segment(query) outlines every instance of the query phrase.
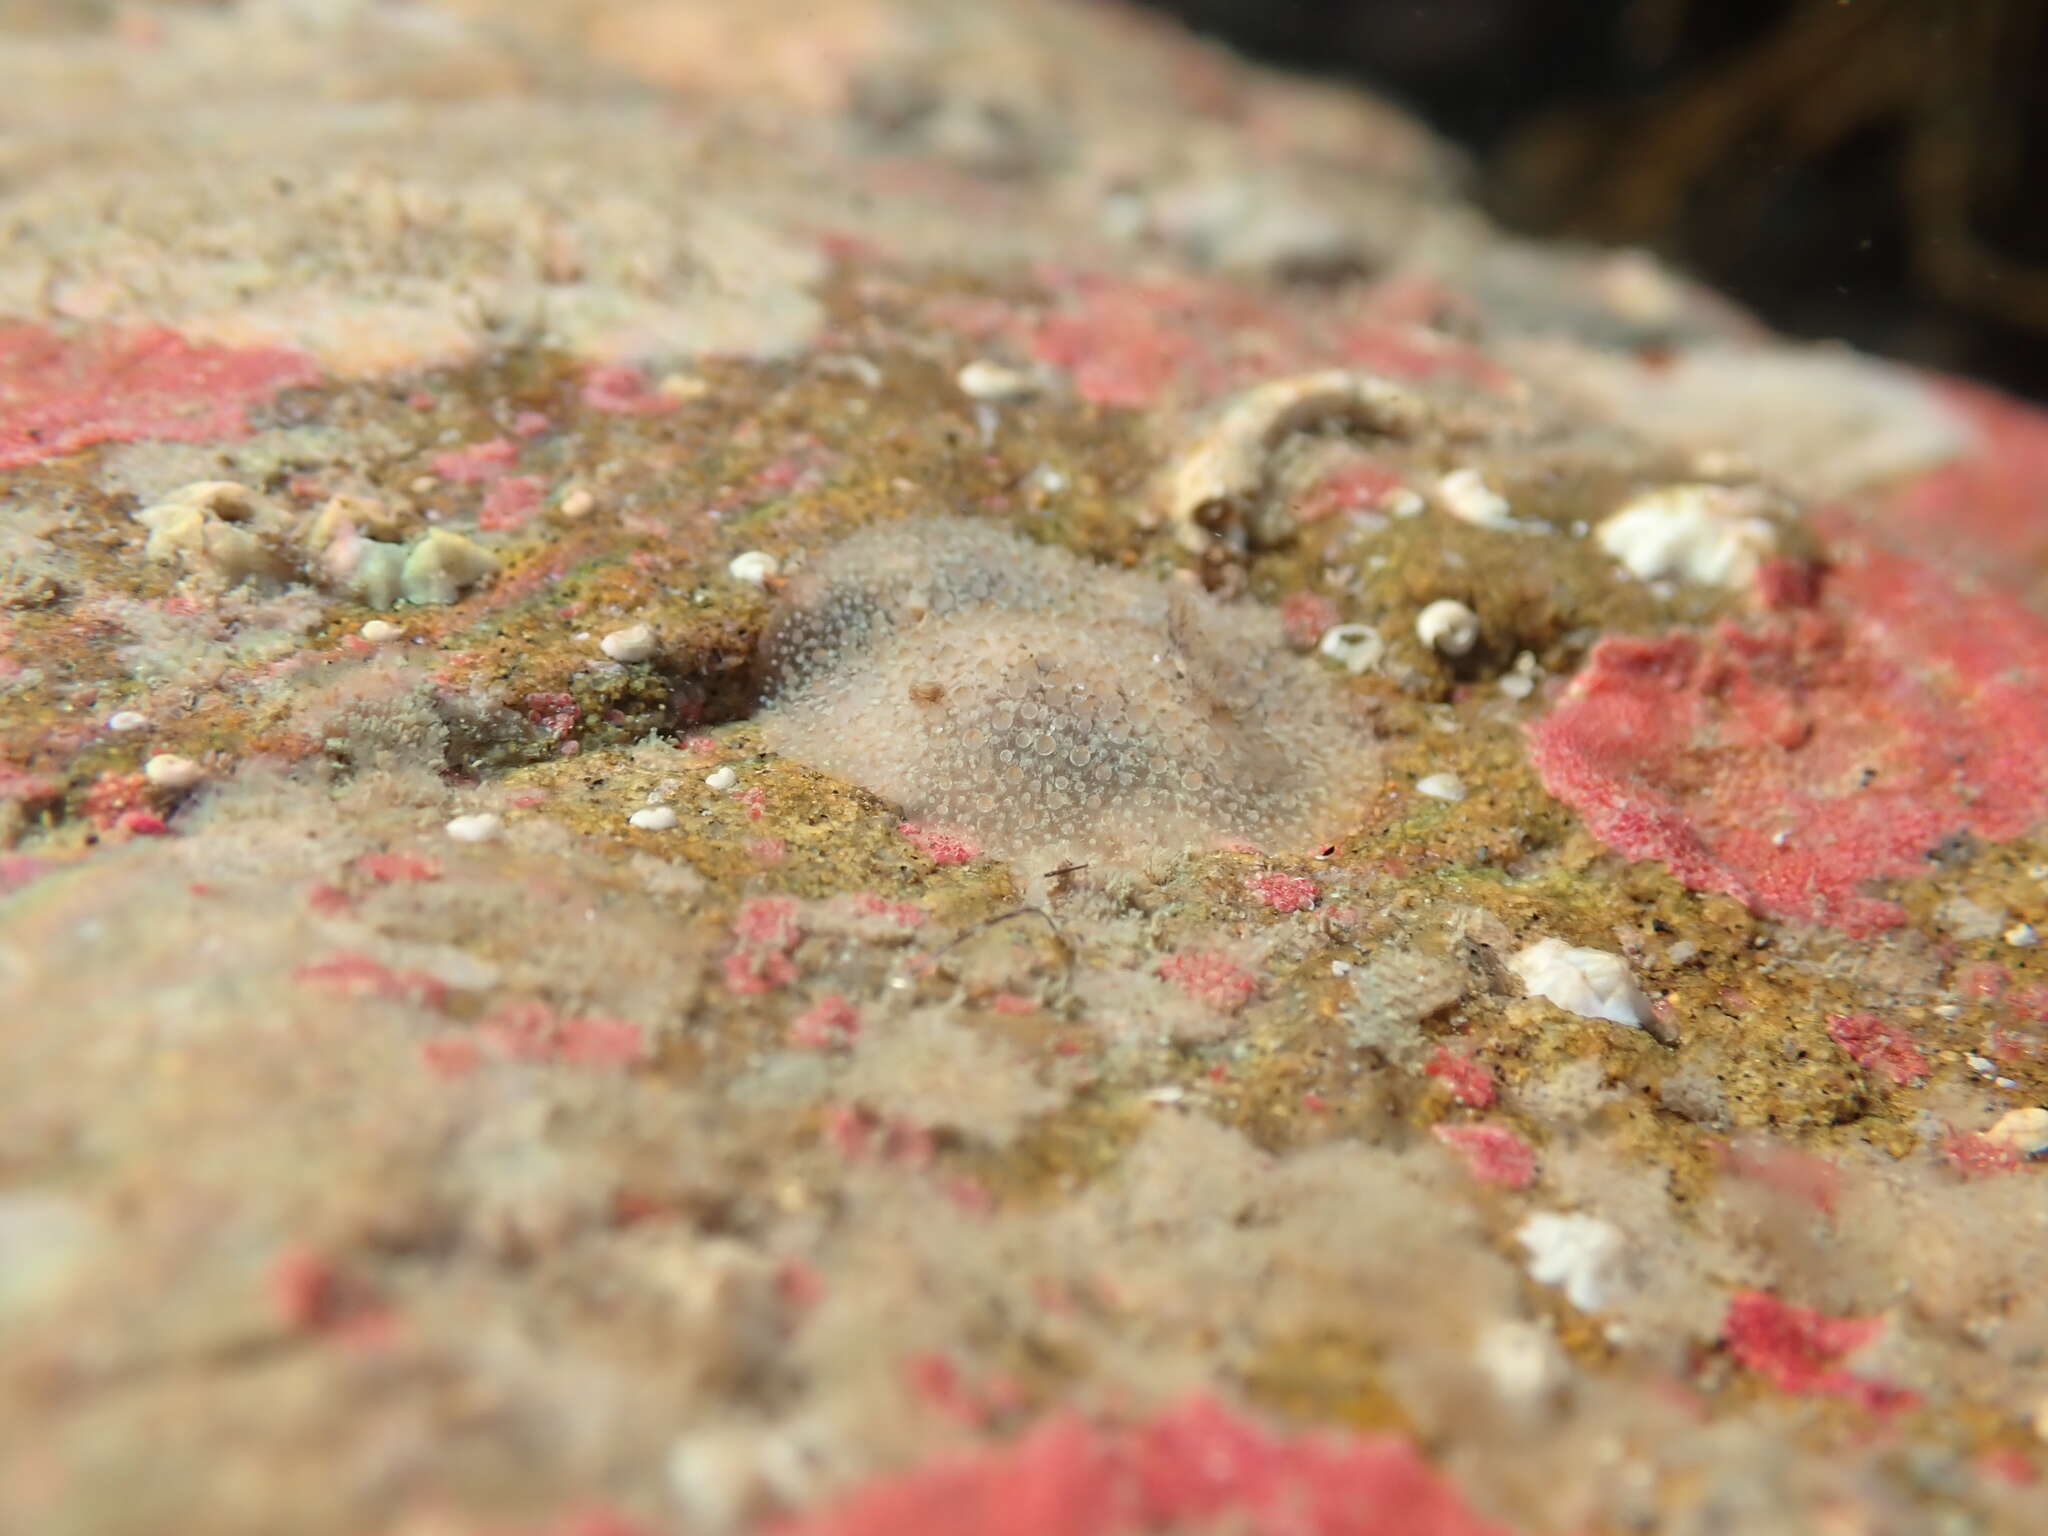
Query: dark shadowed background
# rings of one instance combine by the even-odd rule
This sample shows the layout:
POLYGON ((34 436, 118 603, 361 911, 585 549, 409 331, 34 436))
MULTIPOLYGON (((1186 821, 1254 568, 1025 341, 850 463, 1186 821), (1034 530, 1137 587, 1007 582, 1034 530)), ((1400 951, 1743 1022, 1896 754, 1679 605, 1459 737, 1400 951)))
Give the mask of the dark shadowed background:
POLYGON ((1644 244, 1743 300, 1779 327, 1982 377, 2037 398, 2048 398, 2048 0, 1151 0, 1201 31, 1277 64, 1362 82, 1401 99, 1473 152, 1487 205, 1524 232, 1644 244))

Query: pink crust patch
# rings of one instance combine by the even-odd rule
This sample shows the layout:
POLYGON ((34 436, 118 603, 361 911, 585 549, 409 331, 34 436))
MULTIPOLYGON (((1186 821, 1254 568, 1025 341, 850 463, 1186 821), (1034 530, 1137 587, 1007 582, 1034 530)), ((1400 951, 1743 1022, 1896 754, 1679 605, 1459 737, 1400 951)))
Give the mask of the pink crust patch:
POLYGON ((349 996, 412 1001, 438 1009, 447 1001, 448 986, 437 977, 422 970, 397 971, 361 953, 344 951, 323 960, 304 964, 294 970, 293 979, 301 984, 338 992, 349 996))
POLYGON ((1725 622, 1712 635, 1602 640, 1562 701, 1528 729, 1531 759, 1550 793, 1577 810, 1600 839, 1630 858, 1662 860, 1689 887, 1732 895, 1756 910, 1864 936, 1904 921, 1900 906, 1864 891, 1866 881, 1925 873, 1930 852, 1959 832, 1996 842, 2022 834, 2048 810, 2048 626, 2017 602, 1989 589, 1963 591, 1924 564, 1869 550, 1830 572, 1820 608, 1765 621, 1753 630, 1725 622))
POLYGON ((1285 914, 1310 910, 1315 904, 1319 889, 1310 878, 1268 871, 1247 881, 1247 889, 1259 902, 1276 912, 1285 914))
POLYGON ((29 773, 0 759, 0 800, 12 800, 27 805, 37 805, 56 800, 62 796, 65 785, 59 780, 29 773))
POLYGON ((666 412, 676 405, 676 399, 655 387, 641 370, 626 365, 602 365, 591 369, 585 376, 581 392, 582 402, 591 409, 615 414, 648 415, 666 412))
POLYGON ((517 460, 520 448, 509 439, 499 438, 437 453, 431 460, 432 472, 446 480, 459 483, 480 483, 493 480, 507 473, 517 460))
POLYGON ((1315 482, 1294 504, 1295 517, 1302 522, 1315 522, 1339 513, 1375 510, 1390 494, 1405 487, 1404 478, 1390 467, 1368 460, 1358 460, 1343 465, 1315 482))
POLYGON ((353 867, 372 879, 382 884, 431 882, 441 878, 442 870, 437 860, 403 851, 388 851, 361 855, 352 861, 353 867))
POLYGON ((153 791, 142 773, 120 774, 108 772, 99 776, 82 797, 82 810, 102 830, 119 825, 125 817, 145 809, 153 791))
POLYGON ((1963 417, 1978 435, 1977 450, 1910 483, 1884 507, 1884 528, 1930 559, 1945 561, 1957 558, 1959 539, 1967 563, 1985 565, 1995 576, 2001 567, 2030 566, 2048 555, 2048 414, 1984 387, 1938 378, 1931 383, 1943 403, 1963 417))
POLYGON ((584 1066, 623 1066, 642 1061, 649 1053, 642 1027, 629 1021, 600 1016, 562 1016, 542 1002, 530 1001, 506 1005, 478 1025, 478 1034, 506 1058, 584 1066))
POLYGON ((1337 605, 1327 597, 1313 592, 1295 592, 1284 599, 1278 610, 1286 644, 1299 651, 1306 652, 1314 649, 1325 632, 1339 621, 1340 614, 1337 605))
POLYGON ((1257 978, 1228 957, 1216 951, 1183 951, 1167 957, 1158 963, 1156 975, 1175 985, 1188 997, 1220 1012, 1233 1014, 1241 1010, 1257 990, 1257 978))
POLYGON ((602 1505, 561 1514, 544 1525, 496 1526, 477 1530, 474 1536, 659 1536, 658 1528, 639 1522, 602 1505))
POLYGON ((101 330, 68 335, 23 322, 0 322, 0 469, 13 468, 75 452, 98 443, 156 439, 203 443, 247 434, 246 408, 268 401, 284 389, 317 383, 321 376, 314 362, 299 353, 279 348, 244 348, 189 343, 167 329, 101 330))
POLYGON ((2029 1165, 2017 1148, 1982 1133, 1951 1130, 1943 1136, 1940 1148, 1942 1157, 1966 1179, 2007 1173, 2029 1165))
POLYGON ((62 867, 58 862, 33 855, 11 854, 0 854, 0 898, 23 889, 36 880, 62 867))
POLYGON ((1834 1163, 1790 1145, 1758 1138, 1729 1143, 1709 1143, 1718 1165, 1729 1175, 1765 1186, 1802 1203, 1823 1214, 1831 1215, 1837 1202, 1840 1185, 1840 1172, 1834 1163))
POLYGON ((967 863, 979 856, 980 850, 972 840, 958 831, 906 821, 898 824, 897 831, 935 863, 941 867, 967 863))
POLYGON ((787 1035, 788 1044, 797 1050, 828 1050, 848 1046, 859 1032, 859 1017, 853 1006, 841 994, 833 993, 825 996, 791 1021, 787 1035))
POLYGON ((1215 396, 1281 375, 1334 366, 1351 366, 1406 380, 1449 374, 1485 388, 1502 388, 1508 376, 1475 348, 1413 323, 1411 315, 1391 313, 1378 292, 1344 299, 1281 301, 1248 286, 1213 278, 1133 280, 1093 272, 1050 272, 1045 277, 1056 298, 1043 313, 966 309, 949 317, 963 329, 984 335, 1005 334, 1041 361, 1067 370, 1081 398, 1100 405, 1142 407, 1168 394, 1195 399, 1215 396))
POLYGON ((1916 1083, 1927 1077, 1929 1066, 1924 1056, 1907 1033, 1872 1013, 1830 1017, 1826 1032, 1859 1066, 1900 1086, 1916 1083))
POLYGON ((1281 1438, 1208 1398, 1197 1398, 1130 1429, 1099 1429, 1072 1412, 1055 1415, 1009 1446, 950 1458, 857 1488, 821 1512, 770 1527, 770 1536, 1032 1536, 1117 1536, 1172 1528, 1229 1529, 1251 1536, 1508 1536, 1508 1529, 1485 1521, 1401 1437, 1318 1434, 1281 1438))
POLYGON ((1514 1189, 1525 1188, 1535 1177, 1536 1162, 1534 1150, 1519 1135, 1503 1127, 1483 1124, 1461 1125, 1439 1125, 1433 1127, 1433 1135, 1461 1156, 1474 1177, 1484 1182, 1514 1189))
POLYGON ((1911 1407, 1917 1398, 1906 1389, 1856 1376, 1841 1366, 1842 1359, 1871 1343, 1885 1327, 1882 1318, 1831 1317, 1814 1310, 1795 1306, 1762 1291, 1741 1291, 1732 1298, 1721 1330, 1731 1352, 1740 1364, 1770 1380, 1779 1390, 1800 1395, 1846 1397, 1875 1412, 1889 1412, 1911 1407))
POLYGON ((1476 1109, 1489 1108, 1497 1101, 1498 1091, 1491 1072, 1480 1062, 1452 1051, 1448 1046, 1439 1046, 1424 1067, 1426 1075, 1441 1080, 1459 1104, 1476 1109))
POLYGON ((541 505, 546 485, 539 477, 520 475, 506 477, 495 482, 486 494, 478 515, 478 528, 484 531, 505 531, 520 528, 530 521, 541 505))
POLYGON ((742 902, 734 922, 734 946, 721 961, 726 986, 738 995, 761 995, 791 984, 796 978, 796 970, 789 956, 803 934, 797 902, 789 898, 761 897, 742 902))
POLYGON ((327 1256, 304 1244, 293 1244, 275 1255, 266 1278, 272 1309, 282 1326, 300 1333, 326 1333, 360 1346, 373 1347, 390 1341, 398 1320, 366 1284, 340 1270, 327 1256))
POLYGON ((926 921, 926 913, 913 902, 893 902, 874 892, 861 892, 852 897, 852 909, 857 915, 885 920, 898 928, 911 929, 919 927, 926 921))

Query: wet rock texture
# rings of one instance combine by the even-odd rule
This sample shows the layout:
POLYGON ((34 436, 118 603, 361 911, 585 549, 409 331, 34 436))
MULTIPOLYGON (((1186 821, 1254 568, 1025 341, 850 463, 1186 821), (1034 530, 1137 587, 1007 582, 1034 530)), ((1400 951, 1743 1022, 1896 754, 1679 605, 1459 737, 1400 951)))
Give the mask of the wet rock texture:
POLYGON ((1519 243, 1458 202, 1456 158, 1382 103, 1272 77, 1115 5, 904 0, 448 0, 410 5, 29 5, 2 18, 13 121, 0 215, 0 1529, 87 1533, 1433 1532, 2038 1530, 2048 1408, 2039 1117, 2048 1074, 2048 422, 2017 402, 1833 349, 1789 346, 1644 256, 1519 243))

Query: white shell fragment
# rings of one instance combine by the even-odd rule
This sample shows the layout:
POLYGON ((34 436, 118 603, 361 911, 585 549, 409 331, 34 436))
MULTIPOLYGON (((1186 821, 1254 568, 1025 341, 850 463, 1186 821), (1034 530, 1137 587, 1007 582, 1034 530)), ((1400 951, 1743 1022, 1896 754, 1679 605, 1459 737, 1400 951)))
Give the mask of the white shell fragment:
POLYGON ((1595 537, 1601 548, 1641 580, 1675 579, 1698 585, 1744 587, 1754 578, 1759 564, 1777 550, 1777 528, 1761 514, 1767 498, 1755 489, 1703 484, 1680 484, 1658 488, 1631 500, 1599 525, 1595 537))
POLYGON ((1374 668, 1384 656, 1385 642, 1372 627, 1361 624, 1343 624, 1332 627, 1322 635, 1317 648, 1321 655, 1336 662, 1354 675, 1360 675, 1374 668))
POLYGON ((1625 1288, 1623 1234, 1611 1224, 1591 1215, 1546 1213, 1531 1215, 1516 1232, 1517 1240, 1529 1256, 1527 1268, 1532 1280, 1561 1289, 1572 1305, 1583 1311, 1597 1311, 1619 1297, 1625 1288))
POLYGON ((1513 516, 1510 504, 1505 497, 1490 487, 1477 469, 1467 467, 1447 473, 1436 484, 1436 496, 1446 511, 1460 520, 1476 526, 1502 531, 1517 531, 1521 526, 1513 516))
POLYGON ((148 717, 139 712, 131 710, 122 710, 111 715, 106 722, 107 730, 122 733, 146 729, 150 724, 148 717))
POLYGON ((1450 772, 1438 772, 1424 776, 1415 783, 1417 792, 1428 797, 1448 802, 1462 801, 1466 795, 1466 789, 1458 775, 1450 772))
POLYGON ((1238 521, 1265 490, 1274 449, 1294 433, 1336 427, 1356 437, 1411 437, 1424 415, 1416 396, 1385 378, 1357 370, 1333 369, 1273 380, 1237 394, 1171 464, 1158 485, 1157 498, 1164 515, 1178 528, 1183 545, 1198 552, 1214 541, 1216 527, 1238 521))
POLYGON ((638 829, 652 831, 665 831, 674 829, 678 824, 677 814, 672 808, 665 806, 652 806, 635 811, 628 818, 629 824, 638 829))
POLYGON ((607 633, 599 642, 600 648, 607 657, 622 663, 636 663, 646 661, 655 653, 656 639, 651 626, 641 623, 607 633))
POLYGON ((1417 616, 1415 632, 1423 644, 1446 656, 1456 657, 1468 654, 1480 638, 1480 624, 1477 614, 1464 602, 1449 598, 1436 600, 1425 606, 1417 616))
POLYGON ((444 830, 449 837, 459 842, 480 843, 494 839, 503 829, 503 819, 495 813, 483 812, 456 816, 447 822, 444 830))
POLYGON ((1984 1134, 1986 1139, 2022 1156, 2031 1157, 2048 1150, 2048 1108, 2034 1106, 2012 1110, 1999 1118, 1984 1134))
POLYGON ((1637 985, 1625 959, 1610 952, 1568 945, 1560 939, 1546 938, 1529 945, 1510 959, 1508 965, 1532 995, 1541 997, 1574 1014, 1631 1027, 1642 1027, 1651 1017, 1650 1002, 1637 985))
POLYGON ((373 644, 384 644, 402 637, 403 631, 400 626, 383 619, 372 619, 363 623, 358 632, 361 638, 373 644))
POLYGON ((761 551, 747 551, 735 557, 728 565, 728 574, 735 580, 758 587, 765 587, 768 581, 777 574, 780 565, 773 556, 761 551))
POLYGON ((956 375, 956 382, 961 391, 972 399, 987 402, 1010 401, 1026 397, 1036 391, 1037 383, 1032 374, 985 359, 976 359, 963 366, 956 375))
POLYGON ((729 766, 721 766, 705 777, 704 784, 716 791, 727 791, 735 787, 738 781, 737 773, 729 766))
POLYGON ((149 758, 144 765, 144 776, 150 784, 159 788, 178 790, 191 789, 205 778, 205 769, 193 760, 176 754, 160 753, 149 758))

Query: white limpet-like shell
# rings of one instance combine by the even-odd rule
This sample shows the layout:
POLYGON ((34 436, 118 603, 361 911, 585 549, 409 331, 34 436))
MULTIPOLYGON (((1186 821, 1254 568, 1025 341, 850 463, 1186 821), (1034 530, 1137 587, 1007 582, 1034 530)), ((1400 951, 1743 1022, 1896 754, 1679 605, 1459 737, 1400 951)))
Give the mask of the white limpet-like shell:
POLYGON ((2030 1157, 2048 1150, 2048 1108, 2030 1106, 2009 1111, 1998 1119, 1984 1134, 1987 1139, 2020 1155, 2030 1157))
POLYGON ((651 627, 643 622, 608 633, 599 642, 600 648, 609 659, 623 663, 637 663, 649 659, 656 651, 656 637, 651 627))
POLYGON ((144 766, 144 775, 149 783, 159 788, 179 790, 193 788, 205 778, 205 769, 196 761, 176 754, 160 753, 149 758, 144 766))
POLYGON ((1530 992, 1582 1017, 1596 1018, 1630 1027, 1641 1027, 1651 1018, 1651 1003, 1636 983, 1625 959, 1607 951, 1569 945, 1558 938, 1544 938, 1526 947, 1508 961, 1508 966, 1530 992))
POLYGON ((1445 771, 1429 774, 1419 779, 1415 786, 1418 793, 1428 797, 1448 802, 1462 801, 1466 795, 1466 789, 1461 779, 1454 773, 1445 771))

